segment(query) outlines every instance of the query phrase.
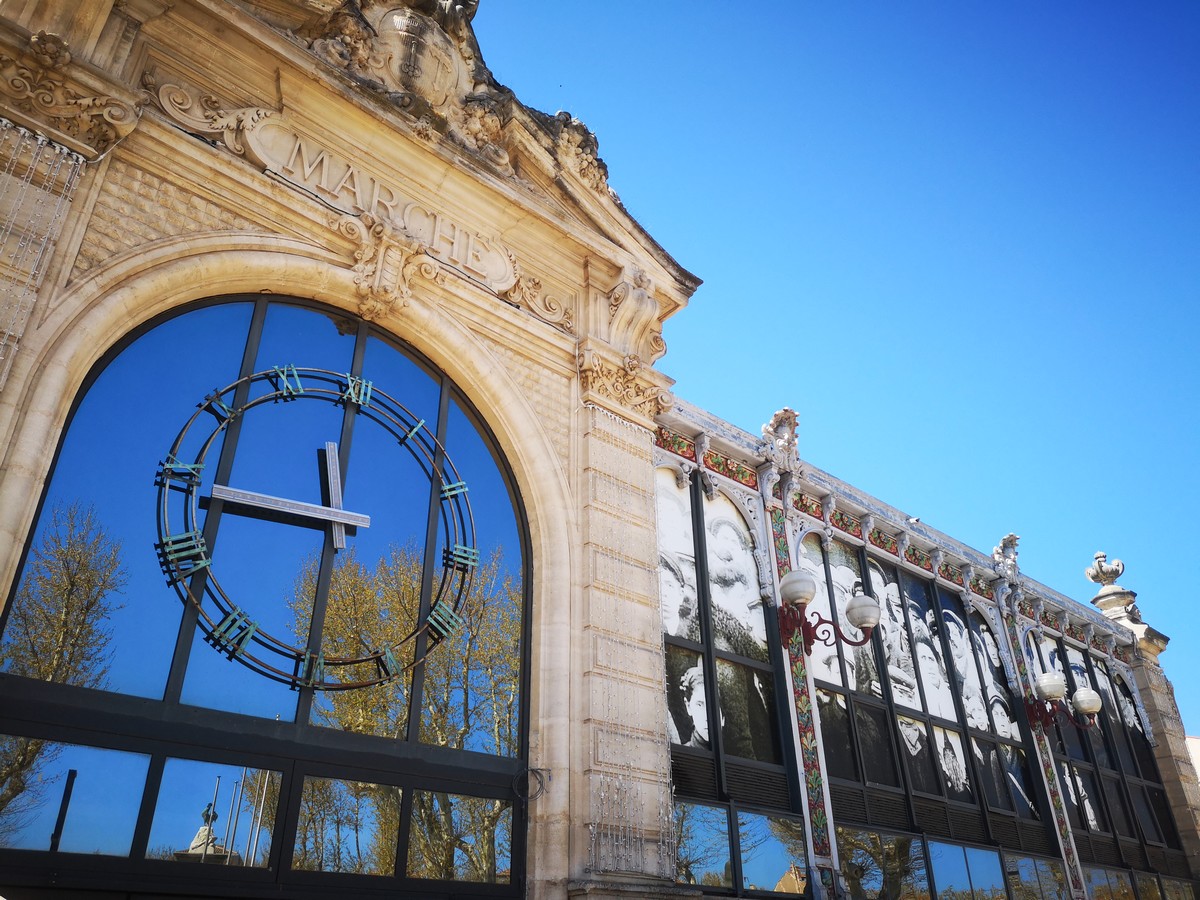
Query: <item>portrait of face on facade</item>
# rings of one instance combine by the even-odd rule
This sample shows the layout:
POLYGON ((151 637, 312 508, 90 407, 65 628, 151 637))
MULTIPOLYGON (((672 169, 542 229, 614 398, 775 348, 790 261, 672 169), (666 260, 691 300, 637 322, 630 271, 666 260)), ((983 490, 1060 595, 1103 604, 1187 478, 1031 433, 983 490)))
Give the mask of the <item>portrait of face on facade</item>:
MULTIPOLYGON (((830 619, 830 607, 828 586, 824 561, 825 556, 820 537, 815 533, 809 532, 800 543, 797 558, 797 569, 811 575, 816 582, 817 590, 809 606, 822 618, 830 619)), ((809 657, 808 666, 816 679, 843 685, 842 677, 836 648, 819 641, 814 643, 809 657)))
POLYGON ((961 692, 968 725, 973 728, 986 731, 990 729, 986 700, 984 696, 978 669, 975 662, 975 651, 962 603, 958 598, 944 592, 941 596, 943 610, 942 622, 954 669, 957 675, 957 685, 961 692))
POLYGON ((719 493, 705 503, 705 534, 714 637, 717 648, 760 661, 767 661, 766 633, 763 600, 759 586, 758 569, 753 552, 755 544, 748 526, 731 499, 719 493))
POLYGON ((939 758, 946 785, 948 797, 970 803, 973 797, 967 772, 965 757, 961 735, 955 732, 935 727, 933 731, 936 754, 939 758))
POLYGON ((983 674, 984 692, 993 720, 995 732, 999 737, 1020 740, 1018 725, 1012 715, 1012 698, 1002 657, 995 637, 990 628, 976 617, 973 621, 973 633, 983 674))
POLYGON ((924 691, 926 710, 930 715, 951 720, 957 719, 950 679, 942 654, 940 641, 935 630, 936 622, 933 615, 929 587, 923 580, 902 572, 901 579, 902 593, 912 630, 913 648, 913 657, 924 691))
POLYGON ((881 637, 893 697, 896 704, 912 709, 921 709, 915 670, 898 581, 894 570, 881 565, 874 560, 869 560, 868 571, 874 596, 878 599, 881 607, 881 618, 877 631, 881 637))
POLYGON ((778 739, 775 729, 775 717, 770 714, 774 704, 773 682, 770 674, 745 666, 718 659, 717 671, 723 746, 726 753, 765 762, 779 762, 778 739))
POLYGON ((668 730, 671 742, 678 745, 706 750, 711 749, 711 726, 708 711, 709 705, 704 676, 703 662, 697 653, 667 645, 666 659, 668 730))
MULTIPOLYGON (((848 623, 845 616, 845 610, 853 594, 855 584, 863 581, 860 559, 856 549, 835 539, 831 544, 829 558, 832 590, 841 628, 850 640, 861 640, 862 632, 848 623)), ((882 692, 872 644, 856 647, 843 644, 847 668, 847 677, 852 689, 882 697, 882 692)))
POLYGON ((656 502, 658 530, 660 601, 664 634, 700 641, 699 628, 693 530, 687 484, 680 488, 675 469, 659 468, 656 472, 656 502))

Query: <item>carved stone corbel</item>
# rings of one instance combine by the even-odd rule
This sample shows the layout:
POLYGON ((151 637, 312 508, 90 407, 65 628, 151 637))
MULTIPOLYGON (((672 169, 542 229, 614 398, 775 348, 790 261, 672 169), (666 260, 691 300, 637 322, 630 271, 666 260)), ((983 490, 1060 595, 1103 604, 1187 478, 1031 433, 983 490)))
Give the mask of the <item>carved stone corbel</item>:
POLYGON ((653 279, 640 269, 631 266, 624 269, 617 284, 608 292, 609 327, 610 341, 615 348, 637 355, 652 364, 666 353, 666 345, 662 338, 658 303, 655 297, 653 279))
POLYGON ((592 394, 598 399, 632 411, 650 420, 671 408, 674 400, 669 392, 641 374, 642 366, 641 360, 635 356, 627 356, 619 363, 610 360, 595 348, 584 346, 579 351, 577 361, 582 393, 592 394))
POLYGON ((973 566, 969 563, 962 566, 961 571, 963 582, 963 589, 962 593, 963 597, 969 600, 972 594, 971 585, 975 576, 975 571, 973 566))
POLYGON ((126 89, 75 63, 67 46, 58 36, 42 32, 24 37, 4 29, 0 34, 0 95, 7 101, 5 114, 15 122, 79 154, 87 160, 94 160, 114 146, 135 128, 141 101, 126 89))
POLYGON ((359 298, 359 314, 368 321, 375 321, 397 313, 407 305, 412 293, 411 282, 416 275, 435 283, 441 283, 445 276, 438 261, 428 254, 428 247, 407 233, 368 213, 357 216, 339 216, 330 218, 330 225, 334 230, 356 242, 358 246, 354 254, 354 280, 359 298))
POLYGON ((774 463, 768 462, 757 467, 756 471, 758 476, 760 492, 764 504, 769 506, 774 502, 773 491, 775 485, 779 482, 781 477, 774 463))
POLYGON ((167 115, 189 133, 198 136, 219 138, 230 152, 239 156, 249 157, 246 135, 265 119, 273 115, 273 110, 254 107, 226 110, 219 99, 182 84, 173 82, 159 84, 154 72, 145 72, 142 78, 143 87, 147 90, 149 98, 167 115))
POLYGON ((822 500, 822 507, 823 521, 828 525, 832 525, 831 520, 832 514, 836 511, 837 505, 836 497, 832 494, 827 494, 822 500))

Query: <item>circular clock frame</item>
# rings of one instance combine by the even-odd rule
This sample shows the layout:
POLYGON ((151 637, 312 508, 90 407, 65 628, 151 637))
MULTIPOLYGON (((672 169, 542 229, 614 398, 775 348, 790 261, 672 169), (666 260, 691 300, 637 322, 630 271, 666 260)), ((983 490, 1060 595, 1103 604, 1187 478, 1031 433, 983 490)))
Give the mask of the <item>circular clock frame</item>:
MULTIPOLYGON (((208 395, 180 431, 157 471, 157 550, 161 568, 180 599, 197 613, 197 624, 210 645, 260 674, 293 687, 327 691, 365 688, 397 680, 460 627, 479 558, 467 486, 435 435, 403 404, 365 379, 329 370, 288 365, 256 372, 208 395), (206 459, 219 438, 248 413, 263 405, 314 401, 356 407, 356 413, 388 431, 437 488, 441 510, 438 518, 443 550, 440 574, 435 576, 427 611, 417 617, 417 624, 401 641, 376 647, 363 655, 325 657, 322 650, 298 645, 263 630, 225 591, 215 573, 206 538, 201 498, 206 459), (208 415, 215 421, 190 459, 185 459, 184 445, 208 415), (337 672, 356 672, 349 681, 335 678, 337 672), (414 646, 411 661, 401 662, 409 644, 414 646), (374 677, 363 678, 363 671, 374 671, 374 677)), ((316 511, 319 518, 330 517, 331 528, 341 512, 339 497, 328 506, 292 504, 316 511)))

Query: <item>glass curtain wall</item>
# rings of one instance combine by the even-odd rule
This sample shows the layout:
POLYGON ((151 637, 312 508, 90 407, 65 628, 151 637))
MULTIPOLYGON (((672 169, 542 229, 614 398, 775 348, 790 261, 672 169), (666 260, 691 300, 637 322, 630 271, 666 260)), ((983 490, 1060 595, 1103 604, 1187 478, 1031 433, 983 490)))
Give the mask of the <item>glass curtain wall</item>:
POLYGON ((519 892, 524 856, 525 687, 528 563, 524 522, 510 476, 479 416, 455 386, 411 349, 342 312, 263 298, 230 298, 173 315, 129 340, 94 374, 70 418, 0 633, 0 862, 0 884, 36 883, 53 855, 59 883, 84 889, 135 887, 149 877, 164 890, 273 895, 283 885, 358 883, 357 890, 436 896, 463 881, 504 896, 519 892))

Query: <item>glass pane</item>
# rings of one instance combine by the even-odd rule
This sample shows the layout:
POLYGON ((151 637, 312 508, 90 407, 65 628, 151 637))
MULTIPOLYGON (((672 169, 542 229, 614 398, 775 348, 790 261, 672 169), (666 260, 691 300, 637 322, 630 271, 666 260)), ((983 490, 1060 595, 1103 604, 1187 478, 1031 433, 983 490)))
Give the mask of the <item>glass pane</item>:
POLYGON ((58 683, 82 684, 147 697, 162 695, 175 644, 182 607, 174 592, 166 586, 155 552, 154 478, 163 455, 200 400, 215 388, 236 380, 250 314, 250 304, 226 304, 187 313, 158 326, 129 345, 98 376, 73 417, 54 470, 0 650, 0 669, 58 683), (80 569, 88 572, 92 588, 83 596, 68 596, 63 592, 64 560, 72 553, 80 569), (61 612, 81 625, 72 635, 35 626, 36 619, 61 612), (74 651, 74 663, 46 668, 57 644, 74 651), (151 390, 155 378, 169 378, 169 392, 151 390), (181 349, 203 344, 205 353, 189 353, 181 366, 181 349))
POLYGON ((715 643, 719 649, 764 662, 768 660, 763 600, 759 586, 758 568, 753 554, 755 543, 749 528, 735 504, 725 495, 718 493, 710 500, 706 498, 704 506, 708 568, 712 605, 711 611, 715 643))
POLYGON ((1192 883, 1174 879, 1167 878, 1163 877, 1162 881, 1165 900, 1195 900, 1197 893, 1192 883))
MULTIPOLYGON (((835 539, 831 545, 830 560, 833 594, 837 608, 839 625, 849 642, 862 640, 862 632, 848 623, 845 616, 845 609, 853 595, 854 586, 863 580, 858 550, 835 539)), ((856 647, 839 641, 844 655, 849 686, 854 690, 881 696, 878 671, 872 642, 856 647)))
POLYGON ((807 887, 807 863, 803 823, 799 820, 738 812, 738 819, 743 888, 749 890, 766 890, 788 894, 805 894, 807 887))
POLYGON ((849 896, 857 900, 925 900, 930 897, 924 854, 924 845, 921 839, 908 836, 885 835, 838 826, 836 830, 841 869, 849 890, 849 896))
POLYGON ((304 368, 319 368, 341 373, 350 371, 357 323, 347 314, 273 302, 268 308, 258 353, 254 368, 258 371, 291 365, 304 368))
POLYGON ((168 759, 165 764, 147 850, 147 858, 221 865, 267 867, 279 798, 281 772, 179 759, 168 759))
POLYGON ((976 848, 966 848, 967 861, 974 894, 974 900, 1006 900, 1006 895, 1003 876, 999 854, 995 851, 976 848))
POLYGON ((1130 873, 1118 870, 1109 870, 1108 873, 1110 885, 1110 889, 1115 900, 1134 900, 1134 895, 1130 873))
POLYGON ((780 758, 778 735, 775 726, 773 676, 769 673, 718 658, 717 671, 723 746, 725 753, 766 762, 778 762, 780 758))
POLYGON ((458 404, 452 402, 447 430, 447 452, 455 463, 453 476, 466 483, 481 556, 463 606, 458 610, 463 623, 430 652, 424 665, 421 735, 422 742, 511 757, 519 753, 520 669, 523 620, 523 561, 515 513, 506 482, 482 437, 458 404))
POLYGON ((1037 859, 1037 866, 1038 877, 1042 888, 1043 900, 1066 900, 1070 897, 1070 893, 1063 864, 1057 860, 1051 860, 1037 859))
POLYGON ((972 801, 973 795, 968 776, 961 734, 944 728, 933 727, 935 751, 940 759, 948 796, 952 799, 968 802, 972 801))
POLYGON ((1099 790, 1093 774, 1089 771, 1077 769, 1076 774, 1079 793, 1077 800, 1082 810, 1084 820, 1089 830, 1110 831, 1099 797, 1099 790))
POLYGON ((851 747, 847 706, 847 702, 844 696, 821 690, 818 693, 818 710, 825 761, 831 776, 851 780, 858 780, 855 758, 851 747))
POLYGON ((676 857, 676 880, 681 883, 718 887, 732 887, 728 814, 724 809, 676 801, 675 805, 676 857))
POLYGON ((1163 896, 1156 876, 1152 874, 1139 872, 1135 872, 1134 877, 1139 900, 1163 900, 1163 896))
POLYGON ((1148 787, 1147 792, 1158 823, 1163 836, 1164 843, 1179 850, 1180 842, 1174 824, 1173 815, 1165 793, 1161 788, 1148 787))
POLYGON ((984 694, 978 667, 976 663, 976 649, 973 644, 962 602, 958 597, 944 590, 939 590, 942 612, 942 623, 958 688, 962 697, 968 727, 984 731, 992 731, 988 713, 988 701, 984 694))
MULTIPOLYGON (((1067 646, 1067 657, 1070 668, 1071 686, 1064 701, 1067 708, 1079 721, 1085 721, 1085 716, 1075 713, 1071 698, 1075 690, 1084 687, 1095 688, 1088 671, 1086 661, 1082 652, 1076 648, 1067 646)), ((1102 728, 1096 728, 1087 732, 1085 740, 1089 740, 1097 765, 1106 768, 1115 768, 1114 762, 1110 760, 1102 728)))
POLYGON ((30 850, 49 850, 57 848, 60 852, 129 856, 150 758, 144 755, 9 736, 0 737, 0 847, 30 850), (65 812, 62 831, 56 835, 57 820, 65 812))
POLYGON ((933 880, 939 900, 961 900, 971 896, 971 884, 969 878, 964 847, 933 841, 929 841, 929 853, 933 880))
POLYGON ((1127 809, 1120 783, 1117 779, 1104 777, 1102 783, 1110 815, 1117 833, 1126 837, 1136 837, 1127 809))
POLYGON ((1129 785, 1130 792, 1138 819, 1141 826, 1145 839, 1152 842, 1161 842, 1162 838, 1156 818, 1152 812, 1145 788, 1135 785, 1129 785))
POLYGON ((913 634, 916 665, 923 687, 926 709, 931 715, 950 720, 957 720, 951 684, 942 655, 940 642, 932 630, 935 623, 927 582, 906 573, 901 573, 901 584, 913 634))
POLYGON ((923 722, 900 715, 898 721, 902 753, 905 759, 911 785, 914 790, 932 794, 941 794, 940 782, 936 773, 936 762, 931 748, 927 725, 923 722))
POLYGON ((916 678, 912 652, 896 570, 870 559, 868 563, 868 570, 874 595, 881 604, 881 619, 876 631, 880 636, 894 703, 917 711, 922 709, 916 678))
MULTIPOLYGON (((813 600, 808 606, 824 619, 831 619, 830 595, 825 568, 825 554, 819 537, 814 533, 809 533, 801 542, 798 555, 797 568, 811 575, 816 581, 818 588, 813 600)), ((840 686, 844 684, 836 647, 818 641, 814 645, 808 661, 808 667, 814 677, 840 686)))
POLYGON ((1006 854, 1004 859, 1006 881, 1013 900, 1044 900, 1038 878, 1036 862, 1032 857, 1019 857, 1006 854))
POLYGON ((656 471, 656 499, 659 559, 660 597, 664 633, 699 642, 700 636, 697 606, 696 571, 694 541, 687 482, 680 486, 677 481, 677 470, 659 467, 656 471))
POLYGON ((1083 821, 1078 796, 1078 790, 1070 767, 1066 762, 1058 761, 1057 765, 1060 784, 1063 794, 1063 799, 1071 825, 1076 828, 1083 828, 1083 821))
POLYGON ((1097 868, 1085 867, 1084 872, 1087 889, 1090 900, 1113 900, 1114 896, 1111 890, 1107 874, 1105 870, 1097 868))
POLYGON ((887 723, 886 711, 859 702, 855 707, 859 745, 862 755, 867 782, 896 786, 900 784, 887 723))
POLYGON ((1119 702, 1107 669, 1102 662, 1094 661, 1095 672, 1097 677, 1097 689, 1101 695, 1102 703, 1102 710, 1099 718, 1107 721, 1113 744, 1122 771, 1136 776, 1138 772, 1134 759, 1128 736, 1125 732, 1124 711, 1119 702))
POLYGON ((1013 714, 1013 699, 995 636, 979 615, 975 614, 970 617, 976 643, 979 648, 978 655, 982 671, 984 695, 994 724, 995 734, 1000 737, 1020 741, 1019 726, 1013 714))
MULTIPOLYGON (((394 547, 393 552, 367 568, 352 547, 338 554, 331 578, 322 645, 326 656, 360 657, 376 649, 389 648, 397 670, 411 665, 414 641, 403 642, 415 628, 419 606, 421 561, 411 543, 394 547)), ((402 739, 407 737, 411 673, 403 672, 396 680, 359 690, 315 692, 312 723, 342 730, 402 739)), ((372 680, 381 674, 376 663, 336 668, 326 666, 327 677, 347 682, 372 680)))
POLYGON ((395 786, 330 779, 307 777, 304 782, 291 867, 296 870, 342 872, 372 875, 392 875, 395 871, 395 858, 401 797, 401 790, 395 786))
POLYGON ((983 781, 985 794, 990 807, 1007 810, 1012 810, 1012 803, 1008 795, 1005 776, 998 746, 972 737, 971 741, 977 764, 977 771, 983 781))
POLYGON ((1009 788, 1018 814, 1026 818, 1040 818, 1032 791, 1030 775, 1024 752, 1018 748, 1003 743, 1000 747, 1009 788))
POLYGON ((412 877, 474 882, 508 884, 511 872, 512 808, 507 801, 416 790, 413 801, 407 874, 412 877))
POLYGON ((1139 769, 1143 778, 1154 781, 1159 781, 1152 748, 1146 737, 1141 718, 1137 712, 1132 693, 1122 677, 1116 676, 1113 680, 1117 695, 1117 701, 1127 733, 1133 745, 1139 769))
POLYGON ((703 662, 697 653, 668 645, 666 657, 668 710, 671 715, 668 724, 672 743, 711 751, 710 722, 704 675, 703 662))

